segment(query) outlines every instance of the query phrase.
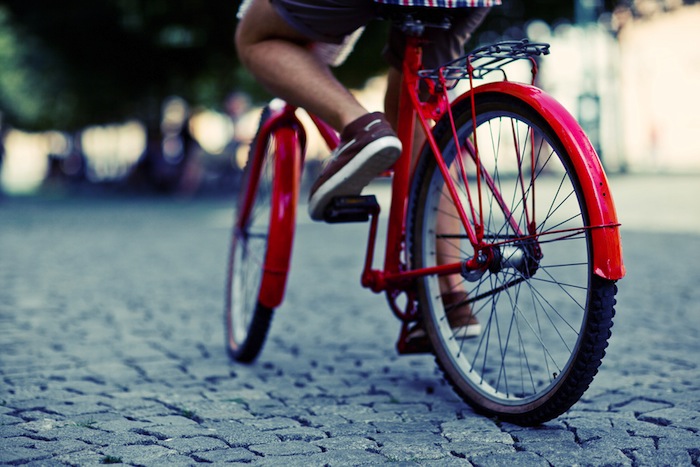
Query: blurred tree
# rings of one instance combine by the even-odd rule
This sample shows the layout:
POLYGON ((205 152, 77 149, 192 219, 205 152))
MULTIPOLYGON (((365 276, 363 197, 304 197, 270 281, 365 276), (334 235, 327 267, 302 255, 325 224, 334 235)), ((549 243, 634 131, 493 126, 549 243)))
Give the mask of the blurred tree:
POLYGON ((232 31, 235 18, 236 5, 229 0, 107 0, 99 1, 73 0, 17 0, 6 2, 0 12, 1 26, 6 36, 14 36, 14 47, 0 45, 0 60, 6 55, 15 67, 0 71, 0 106, 6 110, 8 120, 27 128, 77 128, 84 125, 135 116, 150 120, 158 118, 162 100, 168 95, 177 94, 190 101, 211 104, 218 101, 240 79, 234 79, 237 67, 232 41, 232 31), (18 77, 2 79, 8 72, 28 78, 22 82, 18 77), (8 81, 15 86, 8 89, 5 85, 8 81))
MULTIPOLYGON (((169 95, 177 95, 196 105, 218 106, 231 90, 244 90, 259 98, 265 95, 238 63, 232 40, 239 0, 0 0, 0 109, 9 123, 28 129, 77 129, 86 125, 136 117, 153 124, 158 120, 162 101, 169 95)), ((530 2, 523 0, 504 0, 504 6, 495 9, 482 29, 494 31, 499 35, 523 36, 522 27, 529 19, 540 18, 546 21, 571 20, 574 10, 573 1, 549 0, 530 2)), ((371 74, 385 67, 379 53, 386 25, 372 22, 348 62, 338 70, 340 77, 350 85, 358 85, 371 74)))

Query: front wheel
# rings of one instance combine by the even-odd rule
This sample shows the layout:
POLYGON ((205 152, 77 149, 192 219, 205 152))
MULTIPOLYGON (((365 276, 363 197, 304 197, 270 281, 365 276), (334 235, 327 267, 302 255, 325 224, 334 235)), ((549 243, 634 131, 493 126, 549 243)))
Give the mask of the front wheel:
MULTIPOLYGON (((472 100, 464 99, 453 108, 456 132, 443 120, 433 131, 459 196, 457 202, 483 226, 484 270, 441 276, 427 276, 418 281, 418 296, 422 317, 438 363, 458 394, 479 412, 523 425, 535 425, 559 416, 577 402, 591 382, 603 358, 612 325, 615 283, 593 275, 593 246, 587 211, 578 174, 574 172, 571 158, 560 137, 539 113, 513 96, 494 93, 476 95, 476 126, 472 118, 472 100), (478 184, 475 176, 478 163, 482 176, 478 184)), ((475 252, 457 215, 458 210, 432 153, 426 148, 418 164, 409 207, 408 230, 414 270, 448 264, 465 264, 475 252)))
POLYGON ((242 178, 230 244, 226 278, 224 320, 227 349, 230 357, 237 361, 247 363, 254 361, 260 353, 269 329, 274 309, 282 300, 291 256, 298 191, 299 151, 296 130, 290 126, 284 126, 268 135, 262 131, 270 115, 270 109, 266 108, 263 113, 259 129, 250 150, 250 156, 242 178))

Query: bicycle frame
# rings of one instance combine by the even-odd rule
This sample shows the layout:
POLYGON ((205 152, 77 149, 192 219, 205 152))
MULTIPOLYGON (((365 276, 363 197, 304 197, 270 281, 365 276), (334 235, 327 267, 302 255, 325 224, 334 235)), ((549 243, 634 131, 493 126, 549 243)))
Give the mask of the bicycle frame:
MULTIPOLYGON (((394 166, 394 177, 392 187, 392 200, 389 217, 384 268, 382 271, 366 269, 363 274, 363 285, 377 291, 404 287, 415 278, 432 274, 453 274, 462 271, 462 264, 453 264, 424 269, 406 271, 400 260, 405 239, 406 209, 410 185, 410 167, 413 148, 415 121, 419 122, 440 168, 453 201, 458 199, 455 187, 432 133, 429 120, 452 119, 446 91, 435 101, 421 102, 418 97, 419 78, 417 73, 421 65, 420 40, 409 37, 404 58, 398 126, 398 135, 403 145, 402 155, 394 166)), ((477 94, 495 92, 514 95, 541 112, 555 128, 568 136, 565 145, 570 154, 581 155, 572 159, 577 172, 585 183, 583 187, 584 199, 591 212, 590 226, 594 248, 593 266, 595 274, 612 281, 622 278, 625 273, 621 252, 621 244, 618 221, 607 179, 599 159, 588 139, 582 131, 574 133, 569 128, 580 128, 569 112, 550 96, 534 86, 507 81, 503 81, 474 87, 455 101, 472 100, 477 94)), ((477 256, 483 242, 475 209, 466 212, 461 203, 455 202, 461 220, 477 256)), ((478 265, 467 262, 467 266, 478 268, 478 265)), ((477 174, 477 183, 481 183, 481 176, 477 174)))
MULTIPOLYGON (((391 310, 400 321, 397 354, 433 353, 443 374, 457 394, 477 412, 527 426, 545 422, 567 411, 586 392, 605 354, 615 313, 616 280, 624 277, 619 226, 605 173, 591 144, 575 120, 559 103, 534 86, 538 57, 549 53, 549 44, 505 40, 479 48, 437 68, 422 69, 421 35, 424 27, 448 27, 449 21, 427 15, 417 20, 401 11, 389 18, 408 35, 400 85, 395 88, 391 74, 389 102, 398 98, 396 130, 403 150, 394 164, 383 265, 374 267, 380 207, 374 195, 362 196, 353 180, 339 186, 318 217, 329 223, 370 222, 361 286, 385 294, 391 310), (509 63, 523 60, 532 63, 532 83, 521 84, 508 81, 509 63), (448 93, 461 80, 470 87, 453 101, 448 93), (498 72, 500 81, 476 86, 474 80, 498 72)), ((273 313, 284 298, 291 259, 307 133, 293 106, 275 100, 264 110, 244 174, 229 251, 224 310, 228 355, 235 361, 250 363, 259 355, 268 333, 273 313)), ((311 119, 330 149, 335 150, 340 143, 338 133, 313 115, 311 119)), ((375 166, 372 160, 363 169, 375 166)))
MULTIPOLYGON (((401 157, 394 165, 390 208, 383 270, 373 268, 378 212, 372 214, 364 269, 361 278, 362 285, 376 292, 386 292, 393 311, 404 322, 415 318, 416 314, 411 296, 413 283, 417 278, 432 274, 445 275, 459 273, 466 267, 472 270, 485 267, 476 261, 484 248, 483 233, 478 216, 481 209, 476 209, 471 198, 466 210, 458 201, 458 194, 431 130, 430 120, 449 119, 455 129, 446 90, 435 94, 426 102, 420 102, 418 89, 421 64, 420 40, 409 36, 404 57, 397 134, 403 145, 401 157), (431 148, 474 250, 474 256, 465 262, 411 270, 401 261, 405 250, 407 204, 409 199, 414 135, 416 121, 425 134, 426 144, 431 148), (409 294, 409 304, 401 311, 394 300, 403 291, 409 294)), ((605 173, 594 149, 582 131, 572 132, 570 128, 579 128, 571 114, 547 94, 531 85, 502 81, 473 87, 458 98, 457 102, 476 98, 481 93, 500 93, 514 95, 546 116, 552 126, 566 136, 564 143, 582 183, 582 191, 591 216, 589 220, 594 253, 593 266, 595 274, 605 279, 616 280, 624 276, 618 220, 605 173)), ((271 248, 266 261, 260 302, 272 309, 281 303, 284 293, 294 229, 300 172, 287 173, 290 166, 300 168, 303 163, 306 137, 304 128, 295 113, 295 107, 286 104, 278 109, 273 109, 273 114, 261 131, 264 140, 274 133, 277 154, 276 173, 285 173, 284 177, 275 177, 274 189, 281 195, 274 197, 282 202, 273 208, 272 218, 279 220, 281 227, 269 244, 271 248), (281 258, 280 262, 269 259, 276 255, 281 258)), ((326 124, 312 115, 312 119, 331 151, 338 145, 338 135, 326 124)), ((474 147, 477 172, 477 201, 479 203, 482 178, 479 172, 478 147, 474 147)))

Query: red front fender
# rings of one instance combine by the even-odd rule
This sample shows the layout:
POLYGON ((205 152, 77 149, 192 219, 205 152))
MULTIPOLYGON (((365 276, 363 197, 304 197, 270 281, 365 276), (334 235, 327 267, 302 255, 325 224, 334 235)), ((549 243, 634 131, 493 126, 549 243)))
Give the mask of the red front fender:
MULTIPOLYGON (((294 107, 286 106, 274 112, 260 133, 261 141, 267 141, 271 134, 274 133, 273 145, 274 159, 274 176, 272 186, 270 225, 267 242, 267 250, 264 262, 262 279, 258 299, 261 304, 272 309, 280 305, 284 297, 291 260, 296 221, 296 214, 303 155, 302 150, 305 134, 302 126, 294 114, 294 107)), ((264 145, 260 145, 260 150, 266 150, 264 145)))
POLYGON ((589 140, 574 117, 556 100, 540 89, 525 84, 503 81, 478 86, 473 90, 462 95, 456 100, 470 99, 472 94, 495 93, 507 94, 516 97, 534 109, 545 118, 562 141, 570 156, 580 182, 585 202, 588 208, 593 247, 593 265, 595 274, 606 279, 615 280, 621 279, 625 274, 618 221, 611 191, 600 160, 589 140))

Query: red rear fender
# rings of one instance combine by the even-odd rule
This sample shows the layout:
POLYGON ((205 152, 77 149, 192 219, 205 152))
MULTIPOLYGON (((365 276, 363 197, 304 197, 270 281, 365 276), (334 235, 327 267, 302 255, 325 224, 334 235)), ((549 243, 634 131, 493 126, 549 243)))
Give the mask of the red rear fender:
POLYGON ((614 280, 622 278, 625 274, 618 221, 611 191, 600 160, 588 138, 572 115, 559 103, 544 91, 529 85, 504 81, 479 86, 457 98, 457 102, 470 98, 472 94, 499 93, 508 94, 516 97, 543 115, 555 131, 561 138, 565 148, 571 156, 572 162, 579 177, 584 198, 589 211, 590 225, 597 228, 592 229, 593 253, 593 264, 595 274, 604 278, 614 280))

